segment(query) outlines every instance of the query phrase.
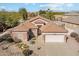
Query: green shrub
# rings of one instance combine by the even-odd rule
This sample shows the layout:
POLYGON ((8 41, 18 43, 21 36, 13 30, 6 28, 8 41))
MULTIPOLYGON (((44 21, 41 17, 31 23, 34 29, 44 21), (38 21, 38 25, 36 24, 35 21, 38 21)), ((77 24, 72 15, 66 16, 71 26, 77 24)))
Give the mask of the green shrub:
POLYGON ((30 48, 29 47, 29 46, 21 42, 21 43, 18 44, 18 47, 22 49, 22 50, 30 48))
POLYGON ((32 54, 33 52, 33 50, 31 50, 27 49, 23 51, 23 54, 26 56, 28 56, 32 54))
POLYGON ((36 48, 39 50, 42 48, 40 47, 36 48))
POLYGON ((78 37, 78 34, 74 32, 73 32, 69 35, 74 38, 78 37))
POLYGON ((35 44, 35 41, 33 40, 32 39, 31 44, 35 44))
POLYGON ((36 40, 35 36, 33 39, 32 37, 32 40, 36 40))
POLYGON ((0 42, 5 41, 3 40, 10 42, 14 42, 12 36, 11 38, 10 34, 7 34, 1 37, 0 38, 0 42))
POLYGON ((79 41, 79 37, 77 37, 75 38, 78 43, 79 41))

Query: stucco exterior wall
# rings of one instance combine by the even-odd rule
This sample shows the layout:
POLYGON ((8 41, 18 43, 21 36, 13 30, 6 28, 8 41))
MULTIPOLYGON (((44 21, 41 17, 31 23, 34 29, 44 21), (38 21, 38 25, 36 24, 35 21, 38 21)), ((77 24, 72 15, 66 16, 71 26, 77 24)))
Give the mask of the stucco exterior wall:
POLYGON ((65 25, 66 27, 71 29, 78 28, 79 28, 79 25, 67 23, 65 23, 65 25))
POLYGON ((16 39, 16 38, 21 40, 23 43, 27 43, 28 37, 28 36, 27 32, 12 32, 12 36, 15 41, 16 39))

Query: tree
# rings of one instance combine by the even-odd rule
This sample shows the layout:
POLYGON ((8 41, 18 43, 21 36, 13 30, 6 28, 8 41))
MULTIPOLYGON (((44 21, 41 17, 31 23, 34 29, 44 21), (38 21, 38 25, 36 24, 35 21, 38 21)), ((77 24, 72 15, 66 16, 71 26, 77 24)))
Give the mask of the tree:
POLYGON ((53 12, 52 11, 48 11, 46 17, 51 20, 54 18, 53 12))
POLYGON ((4 32, 7 28, 8 26, 4 23, 0 22, 0 32, 4 32))
POLYGON ((20 14, 17 12, 12 12, 4 11, 0 11, 0 22, 6 25, 7 27, 8 28, 4 27, 4 28, 8 29, 14 27, 18 25, 19 18, 20 20, 22 18, 20 14))
POLYGON ((30 12, 30 17, 35 17, 36 15, 36 14, 32 12, 31 14, 30 12))
POLYGON ((18 25, 19 24, 18 20, 11 17, 8 17, 7 21, 6 19, 6 25, 7 23, 8 27, 14 27, 18 25))
POLYGON ((46 14, 46 11, 42 10, 39 11, 40 16, 42 14, 46 14))
POLYGON ((6 12, 0 12, 0 22, 5 23, 6 19, 6 12))
POLYGON ((19 12, 22 16, 23 18, 23 20, 27 20, 28 18, 28 14, 26 9, 25 8, 21 8, 20 7, 19 12))

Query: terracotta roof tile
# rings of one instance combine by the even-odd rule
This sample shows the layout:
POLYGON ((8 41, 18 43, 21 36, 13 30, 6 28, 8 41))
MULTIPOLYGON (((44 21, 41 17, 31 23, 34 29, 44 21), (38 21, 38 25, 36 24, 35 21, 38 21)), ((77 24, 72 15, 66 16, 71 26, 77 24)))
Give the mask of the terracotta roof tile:
POLYGON ((52 23, 49 23, 45 25, 40 28, 42 32, 47 33, 66 33, 68 31, 63 28, 57 25, 52 23))
POLYGON ((42 19, 48 22, 50 22, 52 21, 39 15, 35 17, 34 17, 27 21, 27 22, 31 22, 38 19, 42 19))
POLYGON ((19 25, 14 28, 13 31, 27 31, 31 28, 38 28, 32 23, 28 22, 26 23, 27 22, 24 23, 19 25))

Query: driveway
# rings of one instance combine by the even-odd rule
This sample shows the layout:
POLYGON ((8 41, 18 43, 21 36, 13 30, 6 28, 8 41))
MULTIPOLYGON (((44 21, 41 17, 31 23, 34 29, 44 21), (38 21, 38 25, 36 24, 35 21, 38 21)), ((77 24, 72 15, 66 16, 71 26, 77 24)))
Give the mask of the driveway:
POLYGON ((75 50, 69 48, 69 46, 63 43, 47 43, 45 46, 46 55, 51 56, 68 56, 77 55, 75 50))
POLYGON ((70 37, 69 38, 66 44, 65 42, 63 43, 45 43, 42 37, 43 36, 39 36, 37 40, 36 41, 36 45, 35 43, 33 50, 34 48, 35 53, 36 53, 41 56, 78 56, 79 54, 79 43, 76 42, 76 40, 70 37), (41 47, 41 49, 39 50, 36 48, 41 47))

